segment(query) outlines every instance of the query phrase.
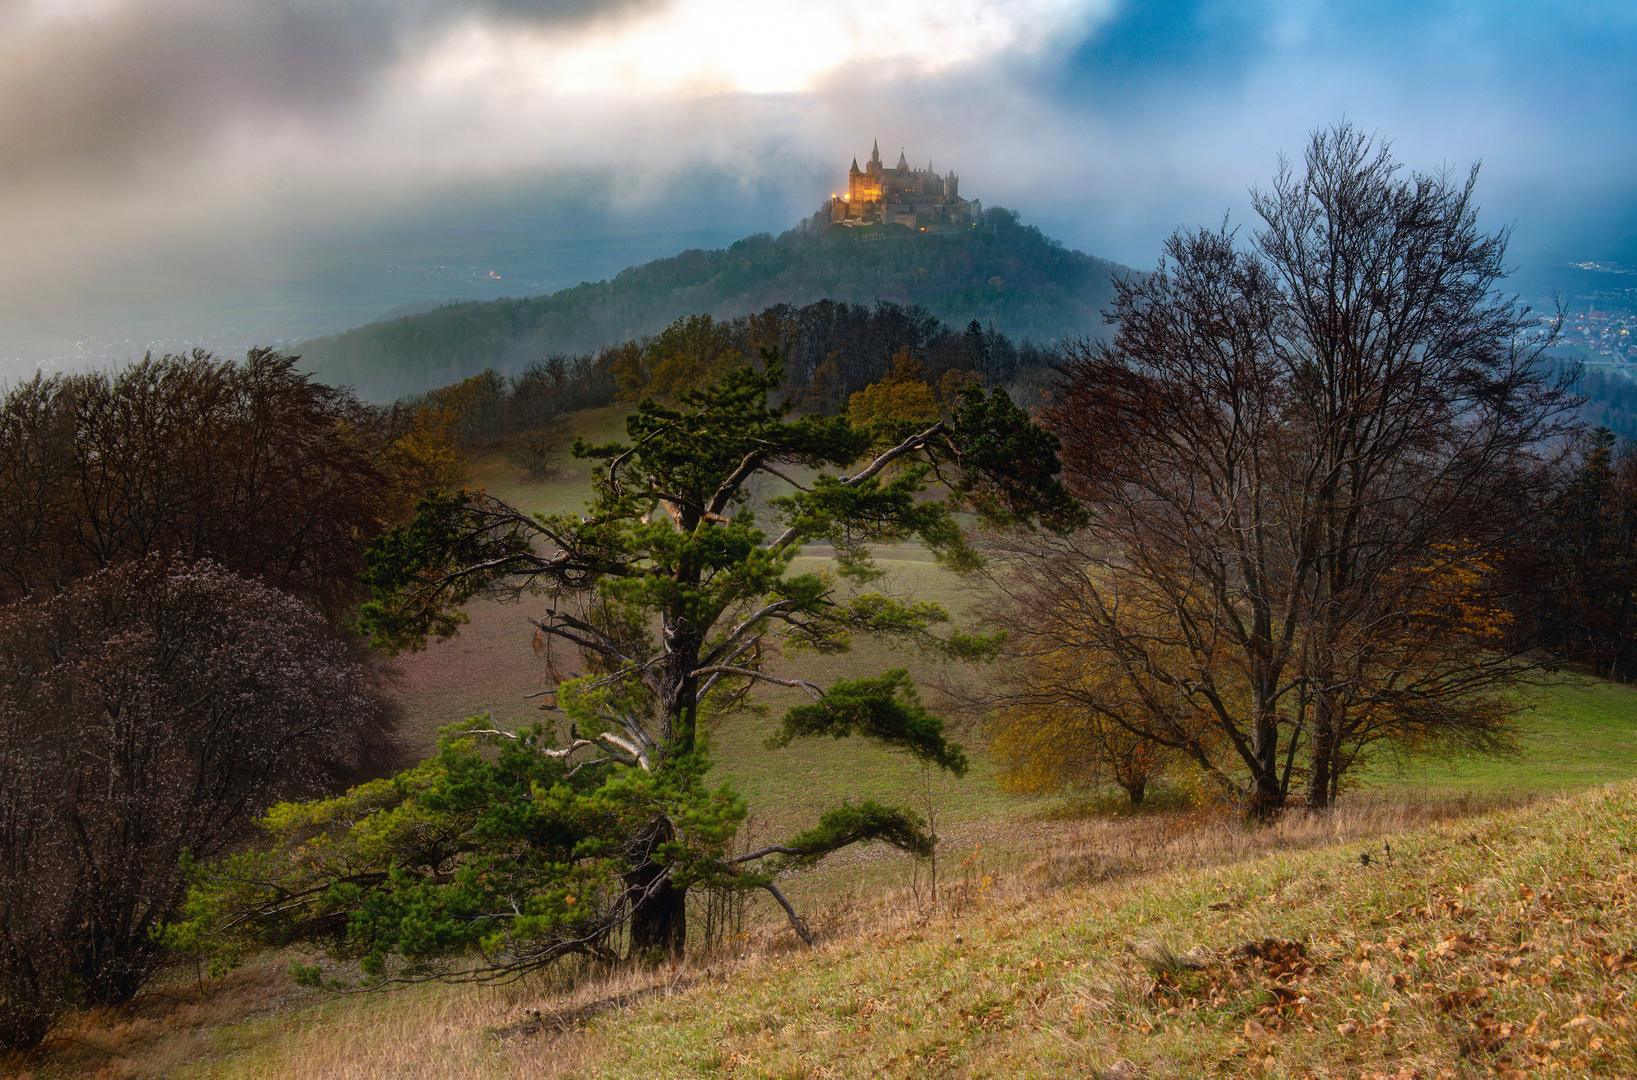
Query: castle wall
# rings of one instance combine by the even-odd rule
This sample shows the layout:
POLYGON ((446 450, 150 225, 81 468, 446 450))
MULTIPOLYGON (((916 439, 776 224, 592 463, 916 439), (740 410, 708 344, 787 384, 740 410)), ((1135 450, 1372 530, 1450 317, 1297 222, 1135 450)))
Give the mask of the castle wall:
POLYGON ((974 205, 958 196, 958 179, 953 172, 944 177, 931 170, 909 169, 901 156, 899 168, 885 168, 880 162, 878 146, 863 170, 849 168, 847 196, 832 197, 830 208, 831 221, 835 223, 860 223, 883 222, 919 227, 948 222, 963 222, 974 216, 974 205))

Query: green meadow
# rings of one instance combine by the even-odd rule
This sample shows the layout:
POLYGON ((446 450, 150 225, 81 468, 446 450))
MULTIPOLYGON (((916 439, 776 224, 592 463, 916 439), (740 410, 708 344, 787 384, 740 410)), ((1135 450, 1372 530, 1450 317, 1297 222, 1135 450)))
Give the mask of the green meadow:
MULTIPOLYGON (((927 865, 880 846, 846 851, 784 885, 821 934, 818 948, 801 949, 770 900, 751 900, 739 935, 671 967, 603 971, 571 966, 498 988, 420 986, 392 994, 350 995, 296 988, 289 965, 320 958, 273 951, 216 981, 185 970, 126 1009, 79 1014, 56 1042, 12 1071, 33 1078, 350 1078, 1022 1076, 1322 1076, 1633 1075, 1632 958, 1637 872, 1629 848, 1637 762, 1637 689, 1561 672, 1517 692, 1517 753, 1378 757, 1357 771, 1335 812, 1289 815, 1272 827, 1247 827, 1224 808, 1194 807, 1163 783, 1142 814, 1121 813, 1118 799, 1021 796, 1004 790, 975 719, 952 713, 973 767, 958 780, 856 739, 810 740, 772 751, 762 744, 801 691, 773 687, 749 709, 718 717, 709 735, 718 777, 748 798, 747 845, 780 840, 840 800, 869 797, 913 806, 934 820, 940 839, 936 901, 927 865), (1266 942, 1274 967, 1243 952, 1243 940, 1266 942)), ((577 657, 537 653, 524 604, 475 603, 460 635, 397 660, 404 756, 430 751, 440 727, 482 712, 504 727, 550 720, 536 705, 551 662, 571 672, 577 657)), ((863 640, 845 655, 785 657, 785 670, 824 682, 906 666, 933 707, 947 705, 942 687, 986 674, 863 640)), ((566 459, 557 477, 529 483, 497 452, 474 461, 472 481, 530 511, 575 511, 588 493, 586 465, 566 459)), ((884 589, 965 611, 971 587, 910 546, 879 550, 884 589)), ((578 432, 593 442, 622 436, 623 412, 609 408, 577 416, 578 432)), ((821 550, 800 555, 798 568, 823 569, 821 550)))
MULTIPOLYGON (((905 798, 912 790, 920 803, 930 796, 939 815, 949 822, 1009 820, 1052 812, 1054 800, 1009 795, 998 788, 995 768, 984 753, 982 734, 967 717, 961 736, 974 765, 965 779, 926 778, 921 768, 890 752, 853 740, 798 743, 777 752, 761 748, 784 709, 805 699, 798 689, 770 688, 757 693, 762 710, 724 717, 711 735, 722 774, 750 799, 760 827, 774 832, 799 824, 839 797, 905 798)), ((1505 755, 1427 753, 1413 756, 1381 754, 1357 770, 1352 791, 1403 796, 1511 796, 1560 792, 1637 776, 1637 689, 1563 672, 1517 691, 1518 753, 1505 755)), ((505 722, 524 723, 546 719, 524 696, 542 689, 546 663, 533 649, 526 605, 475 604, 471 624, 458 636, 402 661, 409 676, 407 738, 416 746, 430 746, 438 727, 484 711, 505 722)), ((860 639, 851 651, 837 656, 788 658, 789 670, 820 682, 871 675, 892 667, 908 667, 929 703, 941 702, 939 687, 950 680, 983 679, 984 670, 932 662, 915 653, 860 639)), ((528 511, 577 511, 589 493, 588 468, 564 451, 559 476, 530 483, 496 451, 473 463, 473 482, 528 511)), ((971 585, 939 567, 917 546, 878 549, 884 590, 942 604, 959 619, 971 585)), ((624 409, 612 407, 575 415, 576 433, 591 443, 623 438, 624 409)), ((798 570, 824 568, 823 555, 805 554, 796 560, 798 570)))

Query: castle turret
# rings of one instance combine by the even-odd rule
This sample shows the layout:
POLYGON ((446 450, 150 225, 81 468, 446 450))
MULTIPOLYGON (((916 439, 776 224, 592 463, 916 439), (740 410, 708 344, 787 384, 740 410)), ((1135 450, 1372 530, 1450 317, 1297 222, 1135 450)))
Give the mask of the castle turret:
POLYGON ((902 148, 896 165, 888 169, 881 161, 879 141, 875 140, 868 160, 862 171, 855 155, 848 173, 847 194, 833 196, 829 208, 832 222, 848 225, 882 223, 926 230, 942 228, 972 220, 977 206, 958 197, 958 177, 952 169, 946 176, 939 176, 931 157, 924 170, 912 168, 907 159, 907 148, 902 148))

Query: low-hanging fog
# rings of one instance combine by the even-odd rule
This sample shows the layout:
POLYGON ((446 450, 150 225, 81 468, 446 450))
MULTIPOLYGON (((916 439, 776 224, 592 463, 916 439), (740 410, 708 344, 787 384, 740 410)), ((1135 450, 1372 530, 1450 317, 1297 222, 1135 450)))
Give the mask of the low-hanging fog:
POLYGON ((1069 245, 1139 267, 1153 264, 1162 237, 1177 225, 1246 220, 1247 186, 1268 181, 1280 151, 1298 155, 1309 129, 1344 118, 1393 140, 1399 158, 1420 169, 1484 162, 1480 190, 1489 226, 1515 225, 1514 260, 1532 285, 1571 260, 1637 265, 1637 13, 1620 3, 1121 3, 1114 0, 907 0, 901 3, 693 0, 0 0, 0 377, 51 366, 112 362, 150 346, 293 341, 443 298, 535 294, 606 276, 631 263, 790 226, 843 183, 847 165, 879 139, 884 157, 959 171, 964 195, 1011 207, 1069 245))

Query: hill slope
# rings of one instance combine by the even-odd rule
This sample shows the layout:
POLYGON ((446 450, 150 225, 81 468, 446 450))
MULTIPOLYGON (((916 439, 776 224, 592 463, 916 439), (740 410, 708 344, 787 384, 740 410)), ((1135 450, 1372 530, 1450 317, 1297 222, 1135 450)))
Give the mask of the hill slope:
POLYGON ((423 1078, 766 1076, 847 1077, 1293 1077, 1634 1076, 1632 845, 1637 844, 1637 790, 1627 783, 1520 810, 1443 823, 1384 835, 1367 814, 1283 822, 1272 830, 1209 829, 1229 864, 1209 865, 1212 850, 1185 846, 1197 828, 1116 839, 1107 828, 1049 848, 1035 867, 1000 878, 972 860, 950 869, 934 910, 901 893, 890 904, 858 909, 859 931, 839 933, 813 951, 774 943, 733 956, 569 984, 525 982, 488 990, 428 986, 377 997, 295 990, 283 962, 243 970, 222 981, 223 1000, 155 995, 148 1015, 87 1014, 31 1075, 156 1075, 233 1080, 332 1080, 360 1076, 423 1078), (1195 866, 1124 876, 1118 863, 1143 853, 1195 866))
POLYGON ((759 233, 720 250, 693 250, 625 270, 608 282, 586 283, 548 296, 452 304, 427 312, 372 324, 304 343, 299 350, 325 381, 354 384, 365 396, 379 399, 447 384, 488 367, 512 369, 549 352, 591 352, 606 344, 654 333, 686 313, 735 318, 780 303, 802 304, 825 298, 863 304, 883 300, 920 305, 955 326, 975 318, 1013 337, 1046 340, 1095 331, 1112 292, 1111 276, 1126 268, 1064 247, 1002 208, 991 208, 978 225, 946 232, 922 232, 896 225, 859 229, 805 224, 776 237, 759 233))

